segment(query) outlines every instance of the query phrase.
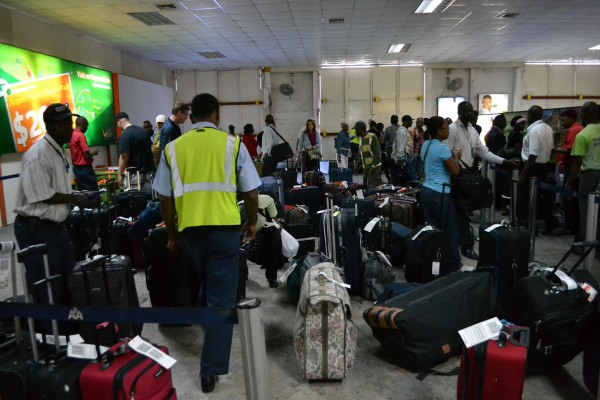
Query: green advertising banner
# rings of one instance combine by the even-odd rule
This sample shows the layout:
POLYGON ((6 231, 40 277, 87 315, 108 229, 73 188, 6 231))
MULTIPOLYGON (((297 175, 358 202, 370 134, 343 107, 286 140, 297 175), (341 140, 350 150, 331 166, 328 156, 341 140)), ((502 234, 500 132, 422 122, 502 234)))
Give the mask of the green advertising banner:
POLYGON ((116 143, 116 136, 114 118, 113 89, 112 76, 110 72, 98 69, 0 43, 0 83, 2 100, 0 98, 0 154, 19 152, 25 152, 38 140, 42 138, 46 131, 43 119, 43 112, 50 103, 68 103, 72 111, 87 118, 89 127, 85 135, 89 146, 107 145, 116 143))

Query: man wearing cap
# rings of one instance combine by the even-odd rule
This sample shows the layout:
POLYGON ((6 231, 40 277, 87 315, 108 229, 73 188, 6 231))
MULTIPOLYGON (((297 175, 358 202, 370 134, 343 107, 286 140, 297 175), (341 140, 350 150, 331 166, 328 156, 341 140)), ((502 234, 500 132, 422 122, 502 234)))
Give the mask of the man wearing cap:
MULTIPOLYGON (((576 137, 584 128, 577 120, 577 112, 572 109, 567 109, 560 113, 560 122, 563 128, 567 130, 562 145, 555 149, 556 156, 556 163, 564 168, 564 175, 565 179, 563 184, 565 184, 570 174, 572 159, 571 153, 576 137)), ((577 198, 570 196, 563 196, 563 205, 565 221, 565 228, 575 235, 574 241, 578 241, 581 239, 579 235, 579 215, 578 202, 577 198)))
MULTIPOLYGON (((21 165, 22 169, 16 199, 14 231, 19 247, 23 249, 34 244, 47 244, 51 275, 60 274, 64 277, 56 286, 54 293, 56 302, 64 304, 68 302, 66 284, 68 275, 75 264, 75 258, 73 245, 64 222, 68 216, 73 204, 81 208, 92 208, 96 206, 96 202, 83 195, 72 193, 68 161, 64 154, 63 145, 70 142, 73 131, 73 115, 67 104, 50 104, 44 112, 43 117, 47 133, 24 154, 21 165)), ((44 270, 40 259, 28 259, 25 263, 30 293, 33 293, 32 283, 44 278, 44 270)), ((42 296, 46 296, 44 290, 42 296)))
MULTIPOLYGON (((463 101, 457 105, 458 119, 449 125, 449 134, 446 144, 452 151, 457 151, 461 153, 461 159, 468 167, 472 167, 476 155, 490 163, 500 164, 508 168, 512 168, 516 166, 515 162, 511 160, 507 160, 492 153, 481 141, 477 132, 471 122, 473 119, 473 107, 471 103, 467 101, 463 101)), ((461 206, 462 202, 456 197, 456 207, 457 211, 456 216, 459 232, 459 240, 461 247, 461 254, 469 259, 477 260, 478 256, 473 249, 474 239, 470 233, 470 221, 468 215, 468 211, 461 206)), ((457 193, 454 189, 451 193, 457 193)))
POLYGON ((161 151, 164 151, 165 145, 181 136, 181 130, 179 125, 184 123, 188 117, 190 110, 188 105, 177 101, 172 109, 172 112, 170 116, 166 121, 160 130, 160 147, 161 151))
POLYGON ((161 114, 156 116, 155 120, 156 126, 156 128, 154 128, 154 133, 151 138, 151 140, 153 144, 160 144, 156 142, 156 141, 157 134, 159 133, 167 119, 166 115, 161 114))
MULTIPOLYGON (((155 166, 151 149, 151 142, 145 131, 142 127, 131 124, 128 114, 124 112, 120 112, 115 116, 117 126, 122 129, 122 133, 119 139, 119 149, 120 153, 119 160, 119 170, 118 183, 122 185, 126 169, 130 167, 135 167, 140 173, 140 185, 145 191, 150 191, 150 174, 155 171, 155 166)), ((138 183, 136 174, 131 174, 131 179, 130 186, 133 187, 138 183)))
POLYGON ((76 118, 75 125, 71 139, 68 145, 70 150, 73 166, 73 170, 77 184, 78 190, 98 191, 99 189, 95 172, 92 166, 93 162, 93 156, 98 154, 98 150, 89 150, 85 135, 84 135, 90 125, 85 117, 80 116, 76 118))
POLYGON ((396 133, 396 137, 393 144, 391 157, 394 163, 394 168, 395 172, 393 175, 394 184, 406 185, 409 178, 409 174, 410 164, 412 160, 413 143, 412 136, 407 129, 412 126, 413 118, 409 115, 404 115, 402 118, 402 124, 398 129, 396 133))
POLYGON ((381 183, 381 149, 378 137, 373 132, 367 132, 365 121, 357 121, 354 127, 356 134, 360 139, 360 149, 363 166, 363 184, 367 191, 380 185, 381 183))

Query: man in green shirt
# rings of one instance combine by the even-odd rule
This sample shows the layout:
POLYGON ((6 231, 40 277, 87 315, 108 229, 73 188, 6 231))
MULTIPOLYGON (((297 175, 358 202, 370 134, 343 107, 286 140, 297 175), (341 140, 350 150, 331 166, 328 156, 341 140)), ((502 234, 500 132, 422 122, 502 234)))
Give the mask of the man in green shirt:
POLYGON ((366 124, 362 121, 357 121, 355 125, 356 134, 360 139, 360 149, 363 165, 363 185, 367 191, 380 185, 381 183, 381 149, 378 137, 371 132, 366 132, 366 124))
POLYGON ((567 182, 565 186, 571 190, 575 185, 579 178, 579 190, 580 194, 579 199, 580 221, 580 238, 585 238, 586 227, 587 223, 587 195, 588 193, 597 191, 600 184, 600 111, 598 105, 594 102, 587 102, 582 107, 581 111, 582 125, 586 127, 577 134, 571 154, 572 158, 571 171, 567 182))

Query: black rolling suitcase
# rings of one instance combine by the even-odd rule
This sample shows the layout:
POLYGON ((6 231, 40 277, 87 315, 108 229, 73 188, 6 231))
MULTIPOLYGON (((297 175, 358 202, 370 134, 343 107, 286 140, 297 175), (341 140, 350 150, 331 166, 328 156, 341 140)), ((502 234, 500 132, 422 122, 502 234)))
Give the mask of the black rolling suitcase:
POLYGON ((480 272, 466 273, 456 272, 388 300, 364 311, 363 317, 372 330, 374 336, 381 344, 386 355, 403 368, 416 372, 424 372, 455 355, 460 354, 463 344, 458 331, 494 316, 496 306, 491 274, 480 272))
POLYGON ((116 218, 116 206, 105 206, 94 209, 88 209, 72 210, 69 215, 65 223, 74 246, 76 262, 83 260, 90 251, 95 243, 100 243, 99 251, 103 254, 108 254, 112 251, 110 237, 112 221, 116 218))
POLYGON ((359 198, 345 198, 342 203, 342 207, 345 208, 354 209, 356 214, 357 226, 362 229, 375 215, 375 199, 357 199, 359 198))
POLYGON ((146 283, 152 307, 193 306, 197 303, 198 284, 192 261, 184 246, 179 253, 173 253, 166 248, 168 241, 168 235, 166 229, 161 227, 152 230, 143 243, 144 254, 149 266, 146 271, 146 283))
POLYGON ((511 309, 514 298, 514 291, 518 282, 528 275, 528 269, 530 245, 529 232, 523 228, 511 227, 506 224, 502 225, 498 224, 494 225, 481 224, 479 230, 479 259, 477 264, 478 270, 489 270, 493 273, 500 316, 504 316, 504 312, 511 309))
MULTIPOLYGON (((72 304, 81 306, 90 305, 140 307, 130 259, 126 256, 118 255, 110 256, 96 256, 94 260, 87 260, 77 263, 71 272, 68 281, 68 285, 72 304)), ((132 338, 141 334, 143 324, 118 323, 117 338, 127 337, 132 338)), ((96 323, 80 323, 80 334, 86 342, 93 343, 97 340, 96 323)), ((98 344, 109 347, 115 344, 115 338, 110 329, 99 330, 98 344)))
POLYGON ((537 371, 554 368, 563 365, 571 360, 582 351, 584 335, 593 314, 593 307, 588 294, 582 287, 586 284, 593 287, 599 287, 590 272, 585 270, 574 271, 598 244, 598 241, 574 243, 565 255, 554 268, 547 270, 533 270, 530 276, 519 281, 515 291, 515 306, 508 316, 515 324, 531 327, 531 337, 528 355, 528 371, 537 371), (576 247, 585 249, 583 254, 568 273, 558 268, 576 247))
MULTIPOLYGON (((33 362, 30 367, 27 378, 27 384, 29 388, 29 398, 33 400, 41 399, 56 400, 73 400, 80 399, 79 377, 82 370, 90 361, 66 357, 66 351, 60 346, 58 332, 58 325, 54 319, 51 323, 54 342, 52 346, 46 342, 47 334, 42 332, 43 342, 42 350, 45 354, 44 360, 40 360, 38 345, 34 335, 30 335, 33 355, 33 362)), ((48 303, 53 304, 53 292, 51 282, 62 279, 61 275, 50 276, 46 244, 29 246, 17 254, 21 267, 25 269, 24 259, 33 255, 42 255, 44 260, 45 278, 35 283, 33 288, 36 292, 45 289, 47 290, 48 303)), ((29 303, 30 298, 27 288, 25 286, 25 296, 29 303)), ((33 320, 29 318, 30 331, 33 326, 33 320)))

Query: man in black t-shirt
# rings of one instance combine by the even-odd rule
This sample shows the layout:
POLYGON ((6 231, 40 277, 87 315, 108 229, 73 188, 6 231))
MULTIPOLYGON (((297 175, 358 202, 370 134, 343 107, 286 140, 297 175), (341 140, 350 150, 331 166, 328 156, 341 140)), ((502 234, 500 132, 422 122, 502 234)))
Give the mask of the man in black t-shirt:
MULTIPOLYGON (((155 167, 151 150, 151 142, 144 128, 131 124, 127 113, 121 112, 116 115, 116 124, 122 131, 119 141, 119 170, 118 183, 122 185, 126 169, 130 167, 135 167, 140 173, 140 186, 146 186, 149 188, 151 184, 150 175, 155 171, 155 167)), ((137 184, 137 175, 132 173, 131 180, 131 187, 134 188, 137 184)))

